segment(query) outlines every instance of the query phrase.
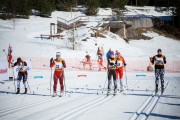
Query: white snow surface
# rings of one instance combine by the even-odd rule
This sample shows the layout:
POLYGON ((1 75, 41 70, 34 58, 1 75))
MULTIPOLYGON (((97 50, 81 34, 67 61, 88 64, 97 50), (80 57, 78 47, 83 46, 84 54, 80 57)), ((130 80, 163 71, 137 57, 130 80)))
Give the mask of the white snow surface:
MULTIPOLYGON (((139 117, 136 119, 161 120, 180 119, 180 86, 179 64, 180 58, 180 43, 178 40, 174 40, 150 31, 143 34, 152 38, 149 40, 134 40, 127 43, 120 37, 110 32, 106 32, 105 37, 107 38, 97 38, 91 37, 90 33, 94 33, 89 27, 94 27, 99 23, 95 21, 91 22, 87 22, 87 25, 76 29, 76 31, 80 44, 74 51, 66 47, 68 43, 65 36, 65 39, 59 39, 55 38, 54 41, 47 39, 40 40, 40 34, 49 34, 50 25, 51 21, 56 23, 58 17, 62 17, 65 19, 70 20, 72 17, 71 13, 54 11, 51 18, 44 18, 32 16, 28 19, 16 19, 15 31, 13 28, 12 20, 0 20, 0 47, 1 51, 5 49, 7 54, 7 49, 10 43, 13 50, 13 58, 21 57, 24 59, 33 59, 32 63, 33 67, 31 75, 28 78, 29 87, 27 95, 15 95, 14 81, 4 81, 4 84, 0 83, 0 119, 3 120, 58 120, 123 120, 134 119, 134 117, 139 117), (97 71, 96 54, 98 47, 104 47, 105 54, 110 48, 113 50, 119 50, 127 62, 127 68, 123 78, 123 82, 126 87, 124 93, 120 93, 114 97, 111 95, 106 98, 107 78, 107 71, 97 71), (145 72, 146 68, 149 63, 149 56, 155 55, 158 48, 161 48, 163 53, 167 57, 167 72, 165 74, 165 82, 166 88, 164 94, 159 96, 152 96, 154 89, 154 72, 145 72), (65 78, 66 92, 63 97, 56 97, 52 98, 50 94, 50 86, 53 90, 53 81, 51 78, 51 69, 48 67, 50 58, 55 56, 56 51, 60 51, 64 60, 67 61, 67 67, 65 70, 65 78), (88 70, 82 70, 82 65, 80 62, 86 54, 86 50, 91 56, 95 67, 93 71, 88 70), (43 78, 34 78, 34 76, 43 76, 43 78), (86 75, 86 77, 78 77, 78 75, 86 75), (137 66, 138 71, 131 67, 137 66), (39 70, 36 66, 40 64, 41 66, 39 70), (174 67, 168 66, 171 62, 174 67), (146 75, 144 76, 137 77, 137 75, 146 75), (146 104, 149 99, 151 100, 146 106, 146 104), (83 39, 87 39, 87 41, 80 41, 83 39), (145 66, 143 69, 140 65, 145 66), (42 65, 46 65, 43 69, 42 65), (154 101, 156 104, 152 105, 154 101)), ((0 60, 6 60, 5 54, 0 51, 0 60)), ((73 16, 79 16, 84 15, 77 11, 73 16)), ((24 92, 23 84, 21 80, 21 93, 24 92)), ((97 20, 103 19, 96 17, 90 19, 97 20)), ((99 15, 102 11, 104 15, 106 11, 100 10, 99 15)), ((60 90, 58 82, 58 95, 60 90)), ((66 35, 66 31, 61 34, 66 35)), ((111 92, 113 93, 113 83, 111 92)), ((110 14, 109 10, 106 15, 110 14)), ((106 61, 105 56, 104 59, 106 61)))
POLYGON ((159 10, 158 12, 154 6, 145 6, 141 7, 131 6, 125 6, 127 10, 128 11, 124 14, 127 15, 139 15, 154 16, 168 16, 172 15, 172 12, 170 11, 165 11, 165 10, 160 12, 159 10))

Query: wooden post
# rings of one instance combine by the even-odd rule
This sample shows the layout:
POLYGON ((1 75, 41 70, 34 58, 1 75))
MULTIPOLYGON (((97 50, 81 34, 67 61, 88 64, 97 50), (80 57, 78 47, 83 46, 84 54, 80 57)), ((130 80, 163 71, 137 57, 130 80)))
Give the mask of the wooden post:
MULTIPOLYGON (((50 23, 50 37, 49 35, 50 39, 52 35, 52 23, 50 23)), ((52 40, 52 39, 51 38, 51 40, 52 40)))
POLYGON ((127 39, 126 32, 126 24, 125 23, 123 24, 124 30, 124 38, 127 39))

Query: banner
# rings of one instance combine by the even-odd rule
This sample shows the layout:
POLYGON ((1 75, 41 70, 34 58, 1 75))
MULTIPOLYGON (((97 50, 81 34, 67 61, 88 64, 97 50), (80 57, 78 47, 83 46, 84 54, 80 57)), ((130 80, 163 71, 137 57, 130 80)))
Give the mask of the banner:
POLYGON ((27 66, 22 66, 24 67, 20 66, 15 66, 13 71, 14 75, 14 79, 17 79, 19 70, 22 69, 27 69, 28 75, 28 79, 31 75, 31 71, 32 67, 31 60, 25 60, 25 61, 27 64, 27 66))
POLYGON ((5 60, 0 60, 0 81, 7 80, 9 80, 8 73, 8 62, 5 60))

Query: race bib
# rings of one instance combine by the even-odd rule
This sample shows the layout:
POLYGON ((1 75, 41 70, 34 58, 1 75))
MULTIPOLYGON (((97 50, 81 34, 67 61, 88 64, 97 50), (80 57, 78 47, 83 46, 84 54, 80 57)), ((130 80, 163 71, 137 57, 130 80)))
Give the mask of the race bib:
POLYGON ((56 62, 55 65, 55 69, 62 69, 63 67, 63 66, 62 62, 56 62))
POLYGON ((28 72, 29 67, 27 66, 17 66, 17 71, 23 70, 27 70, 28 72))
POLYGON ((123 62, 121 61, 117 61, 117 67, 122 67, 123 66, 123 62))
POLYGON ((158 58, 156 57, 155 63, 158 65, 164 65, 164 61, 163 58, 158 58))

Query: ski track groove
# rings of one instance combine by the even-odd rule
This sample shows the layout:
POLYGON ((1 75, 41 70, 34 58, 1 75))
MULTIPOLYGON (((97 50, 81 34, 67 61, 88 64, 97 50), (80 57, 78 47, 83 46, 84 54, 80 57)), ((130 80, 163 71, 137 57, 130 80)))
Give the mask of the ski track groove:
MULTIPOLYGON (((156 96, 155 93, 155 91, 153 91, 153 92, 149 98, 145 101, 137 111, 137 113, 136 111, 130 119, 131 120, 135 120, 139 119, 143 120, 147 120, 152 111, 155 107, 159 100, 161 96, 161 94, 159 90, 156 96), (147 109, 145 112, 146 107, 147 109)), ((165 90, 169 83, 169 81, 168 81, 165 86, 164 93, 165 91, 165 90)))
POLYGON ((105 102, 106 101, 110 100, 113 96, 109 97, 111 96, 105 97, 103 95, 103 97, 96 99, 91 102, 89 102, 86 104, 79 107, 74 108, 76 109, 70 110, 70 111, 59 116, 54 118, 53 120, 60 120, 64 119, 68 120, 71 119, 76 116, 82 113, 83 112, 88 110, 96 106, 105 102))
POLYGON ((19 95, 13 95, 15 96, 11 96, 1 97, 0 100, 1 101, 8 99, 15 98, 19 95))
POLYGON ((7 99, 11 99, 12 98, 13 99, 13 98, 16 98, 16 97, 21 96, 22 93, 21 94, 15 94, 15 93, 6 92, 6 93, 5 92, 0 94, 4 94, 4 96, 0 97, 0 101, 2 101, 7 99), (11 95, 11 96, 7 96, 7 95, 11 95), (4 97, 5 96, 5 97, 4 97))
POLYGON ((17 106, 16 106, 2 110, 0 112, 0 117, 1 117, 13 112, 19 112, 17 111, 22 110, 26 108, 33 107, 33 106, 48 102, 59 98, 60 97, 54 97, 56 98, 43 99, 42 101, 42 99, 35 102, 28 103, 23 105, 17 106))
MULTIPOLYGON (((82 106, 78 107, 77 107, 74 109, 55 118, 54 120, 57 120, 63 118, 67 119, 71 119, 76 116, 82 113, 83 112, 93 108, 94 107, 105 102, 106 101, 107 101, 114 97, 115 96, 112 95, 108 96, 104 97, 104 96, 99 98, 99 97, 91 102, 89 102, 86 104, 82 106)), ((58 97, 53 97, 55 98, 44 99, 46 100, 42 99, 38 100, 38 101, 25 104, 24 104, 20 106, 13 106, 13 107, 2 110, 0 110, 0 117, 4 116, 11 113, 17 112, 17 111, 32 107, 54 100, 60 98, 58 97)), ((129 82, 128 87, 131 87, 137 84, 138 83, 137 79, 136 81, 133 81, 129 82)), ((11 97, 6 97, 5 99, 16 97, 17 96, 13 96, 11 97)), ((95 86, 100 85, 97 83, 95 84, 92 85, 95 86)), ((116 96, 119 95, 118 93, 116 96)), ((69 95, 65 96, 68 97, 68 96, 69 95)), ((79 90, 82 91, 84 90, 79 90)), ((85 89, 87 89, 86 87, 85 89)), ((64 96, 63 98, 65 98, 64 96)))
MULTIPOLYGON (((21 105, 22 106, 13 106, 13 107, 2 110, 0 110, 0 117, 1 117, 13 112, 14 113, 20 111, 18 110, 22 110, 28 108, 33 107, 37 105, 41 105, 40 104, 48 102, 54 100, 59 99, 59 96, 55 96, 57 97, 52 97, 54 98, 50 97, 49 99, 45 99, 43 98, 35 102, 33 102, 21 105)), ((70 97, 68 96, 72 93, 69 93, 69 95, 67 94, 62 97, 63 99, 67 97, 70 97)), ((80 92, 83 92, 83 90, 80 90, 80 92)), ((17 95, 17 96, 21 96, 22 95, 17 95)), ((86 96, 84 95, 80 97, 86 96)), ((12 96, 15 97, 16 97, 16 96, 12 96)), ((75 92, 74 90, 73 92, 75 92)), ((24 96, 23 94, 22 96, 24 96)))
MULTIPOLYGON (((61 119, 65 120, 64 119, 68 120, 72 119, 82 113, 95 107, 100 104, 102 104, 107 101, 111 99, 112 98, 114 98, 114 95, 108 95, 110 96, 105 96, 104 98, 104 96, 100 98, 98 98, 94 100, 91 102, 86 102, 88 103, 79 107, 74 108, 76 109, 71 110, 68 112, 58 116, 53 119, 54 120, 63 120, 61 119)), ((137 84, 139 82, 137 81, 133 81, 135 82, 131 82, 129 86, 131 87, 137 84)), ((123 94, 118 93, 116 96, 120 94, 121 95, 123 94)))

